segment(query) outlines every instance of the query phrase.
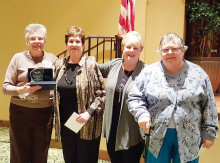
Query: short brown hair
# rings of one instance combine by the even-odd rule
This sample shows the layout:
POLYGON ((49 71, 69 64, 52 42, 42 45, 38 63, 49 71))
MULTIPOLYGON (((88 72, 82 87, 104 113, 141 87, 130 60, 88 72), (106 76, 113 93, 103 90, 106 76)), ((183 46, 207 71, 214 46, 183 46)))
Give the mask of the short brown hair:
POLYGON ((70 26, 72 27, 68 28, 65 34, 65 43, 67 44, 69 36, 79 35, 79 36, 81 39, 82 44, 84 45, 85 41, 85 34, 83 30, 79 27, 75 26, 70 26))

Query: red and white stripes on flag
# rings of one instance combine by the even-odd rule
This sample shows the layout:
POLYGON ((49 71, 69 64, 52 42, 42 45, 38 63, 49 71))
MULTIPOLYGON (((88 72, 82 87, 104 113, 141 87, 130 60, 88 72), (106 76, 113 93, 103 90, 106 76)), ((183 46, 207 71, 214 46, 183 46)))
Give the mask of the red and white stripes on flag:
POLYGON ((135 7, 135 0, 122 0, 121 3, 121 13, 119 19, 119 28, 118 35, 122 37, 128 32, 130 31, 134 31, 134 27, 135 13, 134 9, 135 7))

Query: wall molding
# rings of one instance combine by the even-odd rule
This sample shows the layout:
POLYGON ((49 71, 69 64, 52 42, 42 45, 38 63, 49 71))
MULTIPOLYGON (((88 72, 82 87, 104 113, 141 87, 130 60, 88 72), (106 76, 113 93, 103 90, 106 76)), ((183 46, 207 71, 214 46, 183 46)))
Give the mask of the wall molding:
POLYGON ((10 124, 9 120, 0 120, 0 127, 9 127, 10 125, 10 124))

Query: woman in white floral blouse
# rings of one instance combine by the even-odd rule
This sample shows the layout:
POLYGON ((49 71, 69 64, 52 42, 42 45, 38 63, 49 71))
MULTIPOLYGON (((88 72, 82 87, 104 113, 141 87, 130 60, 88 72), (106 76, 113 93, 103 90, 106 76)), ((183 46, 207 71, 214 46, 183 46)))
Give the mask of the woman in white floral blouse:
POLYGON ((150 65, 141 72, 129 94, 127 102, 129 106, 129 110, 133 115, 141 128, 147 132, 148 132, 151 125, 148 158, 147 163, 170 163, 172 159, 173 163, 185 162, 190 163, 197 163, 199 159, 198 154, 200 147, 209 148, 214 144, 214 140, 217 136, 218 126, 218 119, 212 87, 208 76, 201 67, 183 59, 184 54, 187 49, 181 37, 174 33, 167 33, 162 39, 160 43, 159 51, 162 57, 162 60, 151 65, 150 65))

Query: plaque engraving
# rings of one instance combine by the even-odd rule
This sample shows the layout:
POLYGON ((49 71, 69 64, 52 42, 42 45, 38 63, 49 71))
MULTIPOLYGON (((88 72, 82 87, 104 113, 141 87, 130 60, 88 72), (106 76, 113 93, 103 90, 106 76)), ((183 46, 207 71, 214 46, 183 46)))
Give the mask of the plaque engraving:
POLYGON ((44 68, 42 67, 38 67, 40 68, 36 68, 32 70, 31 70, 30 74, 31 82, 34 82, 43 81, 44 75, 44 68))

